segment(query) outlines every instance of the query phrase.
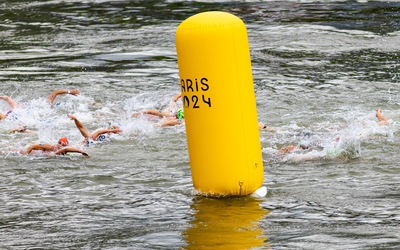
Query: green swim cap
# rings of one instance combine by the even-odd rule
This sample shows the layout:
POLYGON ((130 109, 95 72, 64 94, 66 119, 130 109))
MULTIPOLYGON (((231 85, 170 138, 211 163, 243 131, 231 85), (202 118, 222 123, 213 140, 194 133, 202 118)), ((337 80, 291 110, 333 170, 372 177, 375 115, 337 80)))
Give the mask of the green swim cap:
POLYGON ((184 119, 184 110, 182 109, 178 109, 177 113, 176 114, 176 118, 179 119, 184 119))

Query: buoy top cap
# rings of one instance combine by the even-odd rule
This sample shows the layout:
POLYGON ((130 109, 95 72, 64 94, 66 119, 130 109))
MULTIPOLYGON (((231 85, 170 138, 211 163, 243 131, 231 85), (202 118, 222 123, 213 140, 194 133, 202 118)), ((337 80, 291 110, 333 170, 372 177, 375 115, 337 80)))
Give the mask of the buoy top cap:
POLYGON ((208 11, 210 12, 205 12, 194 15, 188 18, 183 22, 179 25, 178 29, 197 29, 208 28, 206 29, 215 28, 236 27, 245 26, 242 20, 234 15, 229 13, 218 11, 208 11))

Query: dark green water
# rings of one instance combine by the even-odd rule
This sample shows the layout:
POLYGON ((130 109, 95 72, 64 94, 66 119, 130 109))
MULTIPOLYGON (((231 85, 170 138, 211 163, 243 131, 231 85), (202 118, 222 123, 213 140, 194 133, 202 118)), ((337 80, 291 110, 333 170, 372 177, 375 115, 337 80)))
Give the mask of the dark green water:
MULTIPOLYGON (((396 249, 400 246, 399 179, 399 125, 378 126, 374 110, 381 108, 385 117, 400 121, 400 86, 400 4, 394 2, 236 2, 116 1, 6 1, 0 2, 0 95, 8 95, 20 104, 18 120, 9 119, 0 122, 0 249, 251 249, 396 249), (269 189, 266 198, 236 198, 214 199, 194 195, 184 126, 169 128, 153 128, 154 121, 143 119, 127 119, 133 111, 165 108, 175 93, 180 91, 175 45, 175 31, 182 21, 194 14, 212 10, 224 11, 237 15, 247 25, 259 121, 278 129, 260 131, 264 165, 264 185, 269 189), (11 152, 34 143, 56 143, 60 137, 67 136, 74 145, 83 139, 66 114, 74 114, 91 131, 105 127, 111 120, 118 120, 125 133, 85 149, 93 158, 70 156, 50 158, 43 156, 22 156, 11 152), (60 107, 52 110, 46 103, 46 98, 54 89, 80 89, 81 96, 57 96, 60 107), (301 139, 311 141, 311 149, 274 156, 275 151, 287 145, 297 144, 301 139), (39 132, 35 134, 9 134, 8 130, 21 124, 39 132), (93 107, 87 104, 93 101, 103 103, 102 107, 93 107)), ((7 112, 9 105, 0 100, 0 113, 7 112)))

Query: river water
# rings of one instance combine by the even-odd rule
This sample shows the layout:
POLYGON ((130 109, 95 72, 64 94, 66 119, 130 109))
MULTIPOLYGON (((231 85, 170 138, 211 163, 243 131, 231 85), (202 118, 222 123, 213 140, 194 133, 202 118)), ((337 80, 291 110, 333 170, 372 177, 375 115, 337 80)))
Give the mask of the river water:
MULTIPOLYGON (((77 0, 29 1, 15 0, 0 2, 0 95, 8 95, 20 104, 15 116, 0 122, 0 249, 313 249, 397 249, 400 244, 400 208, 399 123, 380 127, 374 111, 381 107, 384 116, 400 121, 400 44, 400 4, 395 2, 300 2, 228 2, 127 1, 77 0), (264 185, 269 189, 265 198, 243 197, 215 199, 196 195, 193 190, 184 124, 166 129, 152 126, 158 121, 142 118, 130 119, 130 113, 144 109, 164 109, 180 88, 174 37, 179 24, 193 14, 215 10, 233 13, 245 22, 248 32, 259 121, 275 128, 260 131, 264 168, 264 185), (125 132, 110 137, 107 141, 83 149, 93 157, 36 155, 22 156, 15 151, 37 143, 55 144, 59 138, 67 136, 73 145, 84 139, 66 114, 74 114, 90 132, 106 127, 109 122, 118 121, 125 132), (52 109, 45 101, 55 89, 80 89, 80 96, 62 95, 57 97, 58 106, 52 109), (311 142, 309 149, 278 155, 273 152, 287 145, 296 145, 301 139, 311 142), (32 134, 11 134, 7 131, 20 125, 39 132, 32 134), (91 102, 101 102, 102 106, 90 106, 91 102)), ((0 112, 5 113, 10 106, 0 99, 0 112)))

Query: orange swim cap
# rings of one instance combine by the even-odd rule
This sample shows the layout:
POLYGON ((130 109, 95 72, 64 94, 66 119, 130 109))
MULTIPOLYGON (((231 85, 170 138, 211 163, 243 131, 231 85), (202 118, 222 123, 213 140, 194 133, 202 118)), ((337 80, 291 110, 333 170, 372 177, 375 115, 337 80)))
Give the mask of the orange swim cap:
POLYGON ((68 140, 65 136, 64 138, 59 139, 59 141, 64 142, 67 147, 69 144, 68 140))

